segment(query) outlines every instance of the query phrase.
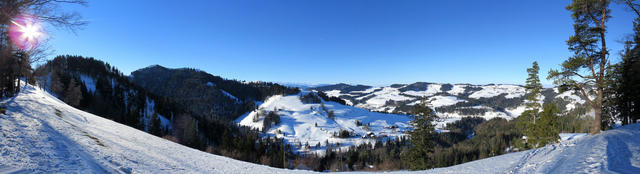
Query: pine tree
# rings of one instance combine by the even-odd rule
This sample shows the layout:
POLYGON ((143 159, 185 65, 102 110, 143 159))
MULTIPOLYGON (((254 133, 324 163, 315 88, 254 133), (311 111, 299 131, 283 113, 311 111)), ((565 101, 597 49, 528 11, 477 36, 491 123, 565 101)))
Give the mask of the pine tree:
POLYGON ((154 113, 152 116, 151 125, 149 131, 149 133, 157 136, 162 136, 163 130, 162 132, 162 127, 160 118, 158 117, 157 113, 154 113))
POLYGON ((538 64, 535 60, 532 64, 532 67, 527 69, 528 74, 528 78, 526 79, 526 83, 525 87, 527 95, 528 95, 526 99, 527 103, 527 110, 531 110, 533 112, 530 112, 531 116, 532 124, 535 124, 536 122, 538 111, 539 113, 540 104, 539 102, 540 92, 542 88, 539 77, 538 78, 539 68, 538 64))
POLYGON ((534 129, 533 135, 531 139, 531 144, 535 147, 541 147, 547 144, 557 142, 560 137, 559 136, 558 123, 559 125, 558 118, 558 109, 556 103, 546 104, 541 114, 540 112, 540 117, 537 124, 533 125, 534 129))
POLYGON ((608 68, 608 54, 605 37, 606 31, 606 23, 610 17, 609 0, 573 0, 571 4, 565 8, 573 13, 571 14, 574 21, 574 35, 570 37, 567 43, 570 49, 574 54, 562 63, 560 70, 551 70, 547 79, 554 79, 554 83, 563 87, 561 91, 569 89, 579 92, 595 112, 594 124, 591 133, 596 134, 600 132, 602 119, 603 94, 606 83, 605 73, 608 68), (591 88, 596 95, 596 98, 592 100, 589 96, 591 88))
POLYGON ((409 132, 410 141, 412 145, 410 150, 406 157, 409 164, 409 167, 413 170, 421 170, 434 167, 434 162, 430 157, 434 150, 435 128, 432 122, 436 117, 432 110, 423 104, 419 104, 414 107, 412 112, 414 120, 410 121, 414 128, 414 129, 409 132))
POLYGON ((615 112, 612 114, 617 114, 623 125, 629 124, 634 122, 640 118, 640 91, 636 89, 640 89, 640 8, 640 4, 639 4, 633 0, 624 0, 623 3, 625 4, 635 12, 636 16, 635 20, 633 22, 633 31, 634 29, 633 39, 625 42, 625 48, 622 54, 622 61, 615 67, 613 76, 615 80, 612 84, 613 90, 610 91, 610 95, 614 96, 609 104, 611 105, 611 111, 615 112))
POLYGON ((65 90, 65 97, 64 101, 68 104, 75 107, 79 106, 80 102, 82 98, 82 92, 80 88, 81 86, 78 84, 76 82, 74 78, 71 78, 67 87, 67 90, 65 90))

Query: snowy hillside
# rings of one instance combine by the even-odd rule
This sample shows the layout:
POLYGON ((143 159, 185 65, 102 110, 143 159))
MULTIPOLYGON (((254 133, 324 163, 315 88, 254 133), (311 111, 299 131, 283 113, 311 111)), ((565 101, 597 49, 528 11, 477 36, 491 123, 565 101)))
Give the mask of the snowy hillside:
MULTIPOLYGON (((488 120, 495 117, 501 117, 507 119, 511 119, 520 115, 524 110, 524 105, 525 91, 524 87, 517 85, 494 84, 486 85, 454 84, 447 84, 418 82, 411 84, 397 84, 381 87, 377 87, 361 85, 355 85, 339 84, 316 87, 311 89, 324 92, 329 96, 342 98, 349 104, 357 107, 379 112, 398 113, 409 113, 413 105, 420 103, 424 97, 427 105, 434 109, 439 117, 449 121, 458 120, 463 117, 476 116, 482 117, 488 120)), ((581 97, 573 92, 569 91, 561 93, 556 89, 547 88, 542 91, 543 96, 540 99, 546 103, 555 102, 561 105, 561 109, 566 112, 584 104, 586 102, 581 97)))
MULTIPOLYGON (((153 136, 146 133, 70 107, 42 90, 27 86, 16 97, 0 101, 0 105, 7 107, 7 115, 0 115, 0 173, 167 173, 311 173, 306 171, 278 169, 231 159, 199 151, 153 136)), ((417 173, 590 173, 638 173, 640 169, 640 124, 635 124, 604 132, 595 136, 580 137, 575 135, 562 135, 563 142, 538 149, 508 154, 445 168, 417 171, 417 173)), ((360 110, 328 103, 326 107, 336 111, 336 123, 326 120, 325 125, 341 125, 349 118, 357 117, 360 110), (345 113, 338 115, 342 111, 354 113, 350 114, 345 113)), ((283 107, 282 112, 290 112, 293 120, 299 108, 292 107, 288 108, 267 101, 263 106, 283 107)), ((376 122, 382 124, 394 125, 402 119, 393 115, 384 114, 379 117, 392 117, 376 122)), ((288 100, 295 103, 293 98, 280 96, 278 100, 288 100)), ((396 173, 414 173, 407 171, 397 171, 396 173)), ((292 123, 292 119, 283 123, 292 123)), ((311 112, 306 116, 314 116, 311 112)), ((296 130, 295 123, 292 130, 296 130)))
POLYGON ((42 90, 27 86, 21 91, 17 97, 1 101, 0 105, 7 107, 7 115, 0 115, 0 173, 8 172, 29 173, 35 172, 58 173, 250 173, 254 172, 263 173, 290 173, 295 171, 278 169, 265 166, 238 161, 225 157, 217 156, 186 147, 151 135, 135 129, 73 108, 60 101, 42 90))
POLYGON ((564 141, 560 143, 548 145, 542 148, 527 151, 521 159, 513 166, 508 170, 512 173, 640 173, 640 124, 634 124, 612 130, 605 131, 598 135, 581 138, 574 140, 564 141))
POLYGON ((264 114, 260 117, 258 112, 269 112, 273 111, 280 115, 280 123, 271 127, 265 131, 268 136, 282 138, 283 136, 288 143, 297 146, 297 150, 304 152, 314 152, 323 153, 328 143, 335 147, 339 146, 346 149, 349 146, 367 143, 375 144, 376 139, 380 139, 393 138, 406 135, 405 132, 409 126, 410 117, 406 115, 402 115, 378 113, 355 107, 342 105, 338 103, 323 101, 320 103, 303 103, 300 97, 309 94, 308 92, 303 92, 297 95, 283 96, 279 95, 271 97, 258 107, 258 109, 242 116, 235 121, 241 125, 248 126, 258 129, 263 130, 264 114), (335 136, 342 131, 347 131, 351 135, 342 138, 335 136), (329 112, 333 112, 335 118, 329 118, 329 112), (303 147, 309 143, 310 148, 303 147), (318 148, 314 147, 319 144, 318 148))

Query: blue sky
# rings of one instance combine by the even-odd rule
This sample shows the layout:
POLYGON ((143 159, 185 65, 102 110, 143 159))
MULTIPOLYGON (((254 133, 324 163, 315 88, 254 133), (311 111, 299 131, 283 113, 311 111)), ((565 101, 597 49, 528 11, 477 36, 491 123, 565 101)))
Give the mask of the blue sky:
MULTIPOLYGON (((222 1, 212 0, 194 1, 110 0, 106 1, 91 1, 88 7, 64 7, 79 12, 90 24, 75 34, 62 30, 50 29, 50 46, 55 50, 55 54, 68 54, 92 57, 108 62, 127 74, 137 69, 157 64, 171 68, 192 67, 226 78, 252 81, 256 80, 282 82, 317 83, 342 83, 380 85, 396 83, 411 83, 416 81, 483 84, 494 83, 524 84, 527 69, 535 59, 540 63, 543 82, 546 86, 552 83, 545 80, 547 70, 554 68, 570 55, 565 42, 573 32, 571 14, 564 8, 570 0, 500 1, 496 0, 480 1, 440 1, 406 0, 393 1, 361 0, 236 0, 222 1)), ((611 59, 618 60, 617 52, 623 47, 619 41, 631 34, 632 14, 622 6, 614 4, 608 30, 608 44, 613 52, 611 59)))

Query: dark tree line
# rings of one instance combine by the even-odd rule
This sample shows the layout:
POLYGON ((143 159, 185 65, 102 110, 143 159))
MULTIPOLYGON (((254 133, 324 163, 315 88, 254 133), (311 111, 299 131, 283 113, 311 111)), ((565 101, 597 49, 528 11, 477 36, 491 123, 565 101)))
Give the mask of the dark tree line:
POLYGON ((223 120, 230 121, 247 112, 255 109, 255 105, 254 101, 263 101, 268 97, 274 95, 286 95, 299 93, 299 89, 295 88, 291 88, 277 84, 268 82, 243 82, 235 80, 224 79, 196 69, 187 68, 177 69, 171 69, 156 65, 138 70, 132 73, 132 81, 136 84, 156 94, 169 97, 175 100, 186 109, 195 113, 202 113, 203 119, 210 120, 223 120))
POLYGON ((621 121, 623 125, 634 123, 640 118, 640 89, 640 62, 640 5, 634 0, 622 0, 617 2, 619 2, 624 4, 633 11, 636 17, 633 22, 633 35, 625 43, 625 47, 620 54, 621 58, 621 62, 617 64, 612 65, 613 68, 608 72, 609 76, 607 77, 612 79, 608 89, 605 89, 605 103, 603 108, 605 115, 602 122, 604 128, 611 126, 613 123, 613 118, 617 118, 621 121))

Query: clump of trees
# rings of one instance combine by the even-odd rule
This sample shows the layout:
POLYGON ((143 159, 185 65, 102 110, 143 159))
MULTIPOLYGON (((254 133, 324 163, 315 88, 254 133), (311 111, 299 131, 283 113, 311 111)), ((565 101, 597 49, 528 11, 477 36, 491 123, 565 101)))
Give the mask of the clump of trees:
POLYGON ((330 97, 325 93, 321 91, 318 91, 317 93, 323 100, 327 101, 331 101, 342 104, 342 105, 346 105, 346 101, 338 97, 332 96, 330 97))
POLYGON ((305 95, 300 96, 300 100, 304 103, 321 103, 322 101, 318 96, 313 93, 310 92, 305 95))
POLYGON ((625 41, 625 45, 624 49, 621 53, 621 62, 613 65, 611 70, 607 72, 610 75, 607 77, 612 79, 608 89, 605 89, 604 118, 603 123, 605 128, 610 127, 613 123, 612 119, 617 117, 624 125, 634 123, 640 118, 640 88, 640 10, 640 4, 634 0, 623 0, 618 2, 620 2, 624 4, 634 12, 636 16, 633 22, 633 34, 629 40, 625 41))
POLYGON ((271 127, 272 125, 276 125, 280 123, 280 115, 278 114, 274 111, 270 111, 265 117, 263 123, 263 130, 264 132, 268 131, 271 127))

